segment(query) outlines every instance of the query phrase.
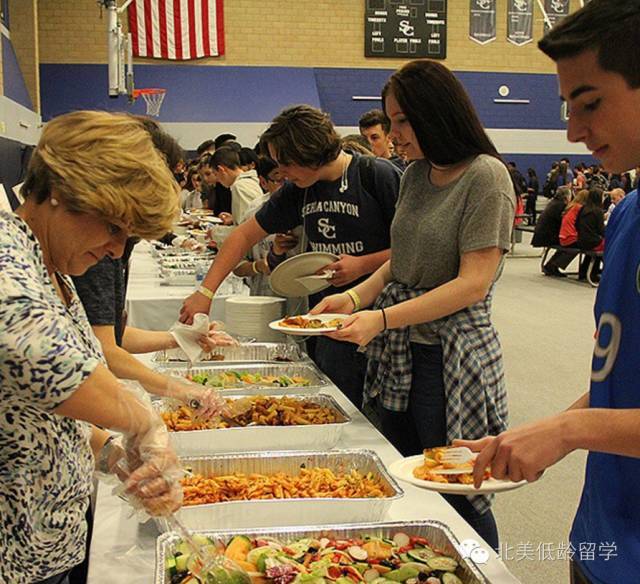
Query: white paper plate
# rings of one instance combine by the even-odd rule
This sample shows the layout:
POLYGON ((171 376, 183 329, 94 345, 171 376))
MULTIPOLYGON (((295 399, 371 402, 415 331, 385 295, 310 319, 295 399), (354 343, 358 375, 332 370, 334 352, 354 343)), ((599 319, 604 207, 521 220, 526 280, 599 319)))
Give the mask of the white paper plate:
MULTIPOLYGON (((270 328, 276 331, 291 335, 302 336, 317 336, 326 333, 338 331, 338 327, 328 327, 308 329, 289 327, 280 325, 280 323, 283 319, 281 318, 268 324, 270 328)), ((345 319, 350 315, 342 314, 323 313, 325 314, 313 315, 301 315, 308 318, 318 319, 324 322, 330 321, 335 318, 340 318, 345 319)))
POLYGON ((322 268, 338 260, 338 256, 325 252, 307 252, 293 257, 286 260, 275 268, 270 277, 270 286, 277 295, 285 297, 303 297, 327 289, 332 284, 325 278, 319 278, 301 283, 297 279, 315 275, 322 268))
POLYGON ((484 481, 478 490, 472 485, 468 485, 457 483, 442 483, 424 480, 416 478, 413 474, 413 470, 422 464, 424 459, 422 454, 396 460, 388 468, 389 472, 397 478, 423 488, 441 493, 449 494, 472 495, 495 493, 512 490, 520 487, 526 484, 526 481, 515 482, 495 479, 491 478, 484 481))

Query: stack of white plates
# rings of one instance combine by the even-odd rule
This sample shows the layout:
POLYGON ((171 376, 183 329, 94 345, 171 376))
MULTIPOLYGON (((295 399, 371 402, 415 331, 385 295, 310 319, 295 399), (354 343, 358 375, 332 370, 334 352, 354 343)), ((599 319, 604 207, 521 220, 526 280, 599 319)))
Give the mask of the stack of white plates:
POLYGON ((258 341, 269 342, 284 341, 284 335, 269 328, 269 323, 283 317, 285 306, 285 299, 281 298, 264 296, 230 296, 225 303, 225 316, 226 330, 235 335, 254 338, 258 341))

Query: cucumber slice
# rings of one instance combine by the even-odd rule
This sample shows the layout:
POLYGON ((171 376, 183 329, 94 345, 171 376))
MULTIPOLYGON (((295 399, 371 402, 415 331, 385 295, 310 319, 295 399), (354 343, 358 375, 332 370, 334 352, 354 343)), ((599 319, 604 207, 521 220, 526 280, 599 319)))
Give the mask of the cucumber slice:
POLYGON ((442 580, 443 584, 463 584, 462 580, 459 577, 452 573, 448 572, 447 572, 442 575, 442 580))
POLYGON ((175 566, 176 568, 176 572, 183 572, 187 570, 187 565, 190 555, 180 555, 175 558, 176 562, 175 566))
POLYGON ((453 572, 457 569, 458 565, 457 561, 452 558, 443 556, 437 556, 430 558, 427 562, 427 564, 431 569, 449 572, 453 572))
POLYGON ((176 564, 176 560, 174 557, 170 557, 166 559, 165 564, 165 570, 168 571, 170 576, 172 577, 177 573, 176 564))
POLYGON ((410 538, 407 534, 402 532, 399 532, 394 535, 393 540, 394 544, 399 547, 405 547, 409 545, 410 543, 410 538))
POLYGON ((419 562, 427 563, 429 559, 437 556, 436 552, 434 552, 431 548, 426 547, 422 548, 416 548, 407 552, 407 555, 412 559, 419 562))

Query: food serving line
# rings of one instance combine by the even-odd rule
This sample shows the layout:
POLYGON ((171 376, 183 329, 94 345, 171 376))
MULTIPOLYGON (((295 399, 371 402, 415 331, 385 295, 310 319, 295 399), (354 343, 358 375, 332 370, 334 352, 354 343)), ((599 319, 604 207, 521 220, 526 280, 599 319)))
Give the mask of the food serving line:
MULTIPOLYGON (((393 478, 387 470, 393 462, 401 460, 400 454, 369 422, 294 343, 256 343, 218 349, 219 356, 188 367, 180 350, 138 356, 148 366, 170 375, 193 376, 197 382, 226 385, 222 392, 230 401, 252 399, 252 408, 261 400, 296 400, 313 402, 312 408, 334 412, 335 419, 303 425, 253 425, 223 428, 181 431, 184 413, 174 409, 165 423, 172 424, 171 441, 183 464, 198 481, 207 476, 226 476, 236 473, 269 475, 283 471, 291 478, 302 468, 345 474, 354 471, 365 477, 369 472, 384 494, 378 498, 360 494, 359 498, 306 498, 228 501, 187 506, 178 514, 186 526, 201 533, 226 532, 225 538, 244 530, 247 534, 290 527, 291 533, 272 534, 284 538, 302 537, 303 530, 319 530, 331 523, 333 537, 358 536, 348 526, 361 523, 360 533, 392 538, 394 530, 427 538, 444 553, 450 554, 459 564, 457 573, 463 584, 518 582, 492 550, 439 494, 393 478), (456 544, 468 540, 477 541, 483 552, 472 556, 477 562, 462 558, 456 544), (381 523, 421 521, 422 525, 381 527, 381 523)), ((89 558, 88 584, 110 584, 114 582, 169 584, 171 579, 165 572, 165 563, 175 551, 181 537, 171 532, 160 535, 167 525, 163 521, 140 523, 128 504, 112 494, 113 486, 100 482, 97 491, 93 534, 89 558)), ((127 296, 128 324, 153 330, 167 330, 172 326, 183 299, 195 288, 194 268, 203 256, 179 250, 152 248, 150 244, 140 243, 134 252, 127 296)), ((238 278, 230 277, 213 300, 211 316, 224 321, 224 303, 227 296, 247 293, 238 278)), ((167 404, 156 403, 160 411, 167 411, 167 404)))
MULTIPOLYGON (((183 518, 189 526, 209 532, 229 531, 228 536, 243 529, 251 534, 259 528, 281 528, 292 525, 307 525, 320 529, 327 523, 343 525, 364 521, 369 523, 428 520, 440 521, 445 527, 436 529, 440 535, 452 532, 459 542, 470 539, 475 540, 485 549, 489 549, 474 531, 440 495, 391 478, 384 469, 401 457, 397 451, 305 356, 297 355, 304 360, 289 365, 275 362, 234 363, 229 360, 199 365, 198 371, 215 370, 266 371, 290 368, 292 372, 303 370, 312 375, 314 387, 294 388, 273 393, 293 395, 301 392, 312 400, 315 392, 321 392, 320 400, 337 405, 337 410, 349 423, 331 424, 323 429, 319 443, 320 449, 335 447, 327 452, 301 452, 295 435, 309 426, 233 428, 209 431, 221 436, 221 450, 228 452, 230 440, 239 454, 269 447, 269 430, 279 433, 274 443, 281 452, 271 454, 263 452, 246 457, 238 454, 217 455, 215 443, 209 438, 207 447, 188 440, 187 448, 197 448, 189 464, 194 471, 216 468, 218 474, 237 470, 248 473, 267 468, 272 457, 279 457, 278 470, 299 467, 301 459, 309 464, 329 467, 342 456, 363 473, 382 465, 380 473, 391 492, 385 501, 372 499, 349 504, 350 499, 281 501, 242 501, 187 508, 183 518)), ((171 534, 160 535, 154 521, 140 524, 127 504, 111 494, 112 486, 100 484, 97 495, 94 529, 90 554, 88 584, 105 584, 114 582, 166 584, 170 580, 164 576, 164 559, 177 537, 171 534)), ((475 574, 468 582, 482 582, 482 576, 492 583, 514 583, 518 581, 491 551, 488 556, 472 567, 475 574)), ((170 370, 171 364, 153 362, 158 356, 146 355, 140 358, 149 365, 170 370)), ((307 441, 299 441, 306 450, 319 450, 307 441)), ((179 365, 173 371, 184 374, 186 365, 179 365)), ((237 394, 238 390, 223 390, 225 394, 237 394)), ((259 393, 270 394, 269 389, 262 389, 259 393)))

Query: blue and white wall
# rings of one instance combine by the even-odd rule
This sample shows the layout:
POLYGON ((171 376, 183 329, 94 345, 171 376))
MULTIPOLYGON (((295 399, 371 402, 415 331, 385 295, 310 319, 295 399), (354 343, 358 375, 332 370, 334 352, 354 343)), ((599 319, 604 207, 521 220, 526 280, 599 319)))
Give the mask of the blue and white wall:
MULTIPOLYGON (((167 91, 159 119, 186 149, 194 149, 199 143, 224 131, 233 131, 245 145, 253 145, 269 121, 283 108, 291 104, 306 103, 319 107, 330 113, 335 124, 345 133, 357 132, 357 122, 362 113, 380 105, 379 92, 393 70, 389 69, 286 67, 221 67, 136 65, 135 70, 136 87, 165 87, 167 91)), ((535 167, 540 175, 546 171, 552 161, 566 155, 573 161, 589 162, 591 158, 583 146, 569 143, 566 139, 566 124, 561 119, 555 74, 460 72, 458 76, 469 92, 483 123, 502 154, 525 171, 528 166, 535 167), (509 97, 517 103, 500 103, 493 100, 503 99, 498 92, 500 86, 509 87, 509 97)), ((107 65, 43 64, 40 70, 42 93, 42 112, 44 120, 73 109, 94 108, 145 113, 142 99, 131 106, 124 97, 110 99, 106 93, 107 65)))

